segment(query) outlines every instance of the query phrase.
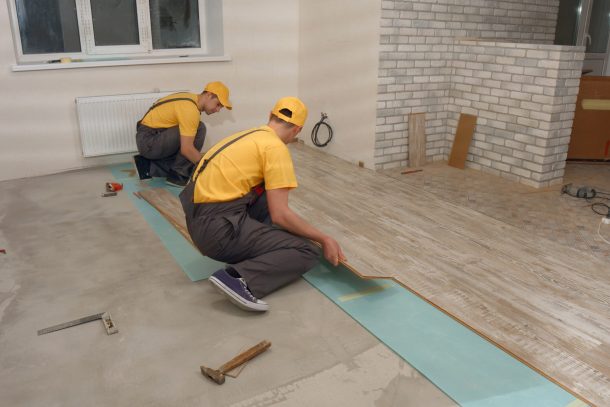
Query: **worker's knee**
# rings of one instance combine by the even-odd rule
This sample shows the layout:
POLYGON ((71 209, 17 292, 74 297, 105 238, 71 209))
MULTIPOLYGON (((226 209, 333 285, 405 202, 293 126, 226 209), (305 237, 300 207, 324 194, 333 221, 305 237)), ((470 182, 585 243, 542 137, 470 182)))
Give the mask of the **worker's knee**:
POLYGON ((321 250, 318 246, 314 244, 309 241, 304 241, 304 244, 301 250, 304 256, 306 262, 308 262, 309 266, 308 268, 314 267, 317 263, 321 254, 321 250))

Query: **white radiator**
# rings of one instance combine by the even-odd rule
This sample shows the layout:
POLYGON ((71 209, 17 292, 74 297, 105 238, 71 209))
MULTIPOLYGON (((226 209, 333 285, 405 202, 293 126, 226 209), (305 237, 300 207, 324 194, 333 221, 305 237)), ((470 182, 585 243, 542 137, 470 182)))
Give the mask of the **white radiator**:
POLYGON ((137 121, 141 119, 151 105, 158 99, 175 92, 158 92, 152 93, 86 97, 76 97, 77 114, 79 125, 83 156, 88 157, 124 153, 137 151, 135 139, 137 121))

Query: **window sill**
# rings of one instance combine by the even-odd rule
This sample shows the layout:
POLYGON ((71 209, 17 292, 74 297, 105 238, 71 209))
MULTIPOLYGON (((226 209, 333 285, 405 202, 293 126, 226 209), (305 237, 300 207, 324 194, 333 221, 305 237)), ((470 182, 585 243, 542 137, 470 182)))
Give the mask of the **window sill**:
POLYGON ((115 66, 144 65, 182 63, 207 62, 222 62, 231 60, 230 56, 226 55, 221 56, 184 56, 162 57, 155 57, 135 59, 123 58, 87 59, 89 60, 74 60, 70 62, 62 63, 28 63, 12 65, 12 72, 69 69, 115 66))

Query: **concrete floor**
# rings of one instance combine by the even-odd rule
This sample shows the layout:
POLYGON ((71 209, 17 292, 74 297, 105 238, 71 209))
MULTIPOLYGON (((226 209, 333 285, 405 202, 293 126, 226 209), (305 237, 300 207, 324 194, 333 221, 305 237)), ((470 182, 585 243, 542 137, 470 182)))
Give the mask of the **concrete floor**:
POLYGON ((251 406, 453 406, 452 401, 303 279, 267 297, 272 311, 260 315, 244 312, 230 304, 205 281, 193 283, 186 276, 124 193, 112 198, 100 198, 104 183, 112 179, 108 170, 101 168, 0 183, 0 247, 8 252, 0 255, 0 404, 10 406, 251 406), (198 370, 201 364, 215 367, 264 338, 273 342, 271 349, 248 364, 239 377, 219 386, 205 379, 198 370), (120 333, 108 337, 99 321, 41 336, 36 335, 38 329, 102 311, 111 311, 120 333))

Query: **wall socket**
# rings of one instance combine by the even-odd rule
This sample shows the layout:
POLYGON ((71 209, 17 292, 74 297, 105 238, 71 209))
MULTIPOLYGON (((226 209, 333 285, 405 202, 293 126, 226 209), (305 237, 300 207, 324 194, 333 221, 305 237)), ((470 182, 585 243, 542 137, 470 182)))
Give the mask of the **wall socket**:
POLYGON ((362 161, 358 161, 357 163, 358 167, 363 168, 364 168, 364 162, 362 161))

